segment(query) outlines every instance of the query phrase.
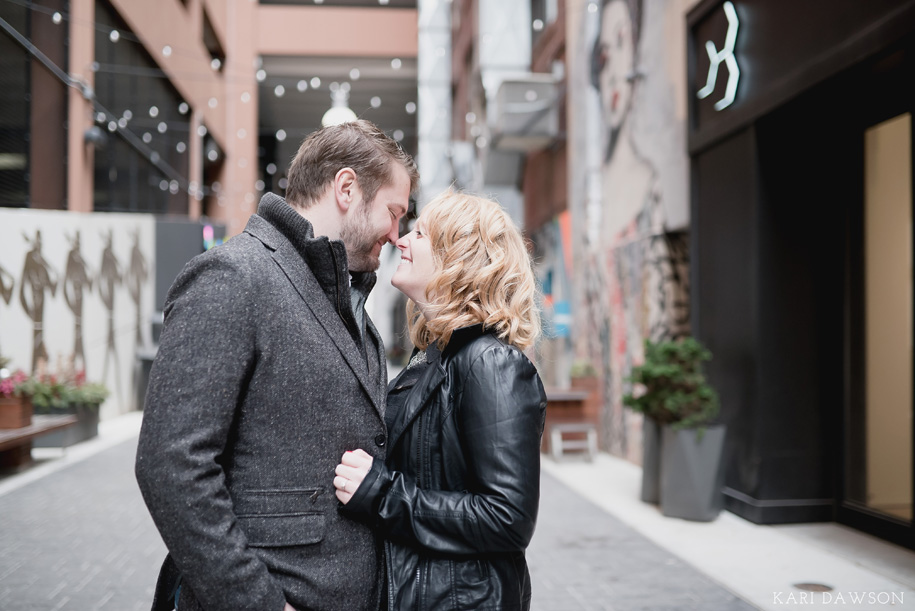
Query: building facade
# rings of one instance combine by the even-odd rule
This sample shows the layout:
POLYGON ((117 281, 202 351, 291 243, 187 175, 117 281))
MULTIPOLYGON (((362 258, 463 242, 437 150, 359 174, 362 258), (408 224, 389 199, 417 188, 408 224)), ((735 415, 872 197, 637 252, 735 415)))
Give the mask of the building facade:
POLYGON ((915 74, 915 2, 791 2, 706 0, 688 14, 690 226, 693 331, 716 355, 708 370, 722 395, 722 418, 729 426, 725 499, 729 510, 760 523, 837 520, 913 548, 912 507, 913 496, 912 155, 912 79, 915 74))
POLYGON ((0 349, 15 367, 34 371, 42 360, 53 370, 61 362, 71 362, 91 380, 106 383, 113 395, 103 408, 103 417, 130 410, 142 402, 142 368, 154 354, 156 331, 167 289, 188 258, 241 231, 264 191, 284 192, 286 170, 304 136, 321 126, 326 111, 341 101, 357 115, 374 121, 414 155, 417 148, 417 59, 419 16, 416 0, 329 0, 319 3, 290 0, 40 0, 34 2, 0 1, 0 349))

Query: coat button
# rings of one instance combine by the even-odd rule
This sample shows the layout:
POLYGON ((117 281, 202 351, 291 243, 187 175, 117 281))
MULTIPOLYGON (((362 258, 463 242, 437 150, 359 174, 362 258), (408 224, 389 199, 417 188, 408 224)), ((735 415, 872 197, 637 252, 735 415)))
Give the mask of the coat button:
POLYGON ((386 442, 386 438, 384 434, 380 433, 375 438, 375 442, 378 447, 384 447, 386 442))

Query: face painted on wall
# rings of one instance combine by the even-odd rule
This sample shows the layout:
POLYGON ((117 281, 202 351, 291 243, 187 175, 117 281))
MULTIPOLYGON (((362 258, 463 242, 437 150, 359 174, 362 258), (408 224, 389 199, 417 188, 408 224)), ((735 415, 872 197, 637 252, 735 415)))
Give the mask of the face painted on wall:
POLYGON ((635 70, 635 46, 633 32, 632 17, 627 3, 622 0, 613 0, 605 5, 602 13, 598 52, 598 84, 600 95, 602 112, 608 128, 615 130, 623 124, 631 103, 633 86, 630 76, 635 70))

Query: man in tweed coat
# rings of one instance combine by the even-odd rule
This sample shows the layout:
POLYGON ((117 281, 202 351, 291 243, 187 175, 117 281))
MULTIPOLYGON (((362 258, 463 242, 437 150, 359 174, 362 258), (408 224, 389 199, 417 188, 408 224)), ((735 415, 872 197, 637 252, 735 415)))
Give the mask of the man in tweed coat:
POLYGON ((317 131, 305 139, 289 169, 287 199, 267 193, 242 234, 188 262, 169 292, 159 350, 151 372, 136 463, 137 478, 145 501, 169 551, 159 579, 153 609, 225 611, 342 610, 378 609, 381 589, 380 548, 369 528, 339 516, 331 478, 340 455, 352 447, 368 448, 383 461, 387 436, 384 421, 386 370, 382 341, 362 306, 374 283, 382 245, 397 240, 399 226, 419 177, 412 159, 370 122, 357 121, 317 131))

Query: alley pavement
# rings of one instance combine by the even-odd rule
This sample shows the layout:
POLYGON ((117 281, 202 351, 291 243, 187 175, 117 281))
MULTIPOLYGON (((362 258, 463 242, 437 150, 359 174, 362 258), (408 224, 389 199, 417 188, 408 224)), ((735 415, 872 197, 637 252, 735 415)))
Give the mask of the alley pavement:
MULTIPOLYGON (((156 576, 166 550, 143 504, 133 473, 139 415, 127 415, 120 439, 91 441, 75 446, 61 456, 50 455, 29 471, 0 479, 0 609, 7 611, 81 610, 148 610, 156 576)), ((542 478, 542 500, 538 526, 528 554, 533 587, 533 611, 611 610, 615 611, 695 609, 733 611, 755 609, 568 487, 544 470, 542 478)))

